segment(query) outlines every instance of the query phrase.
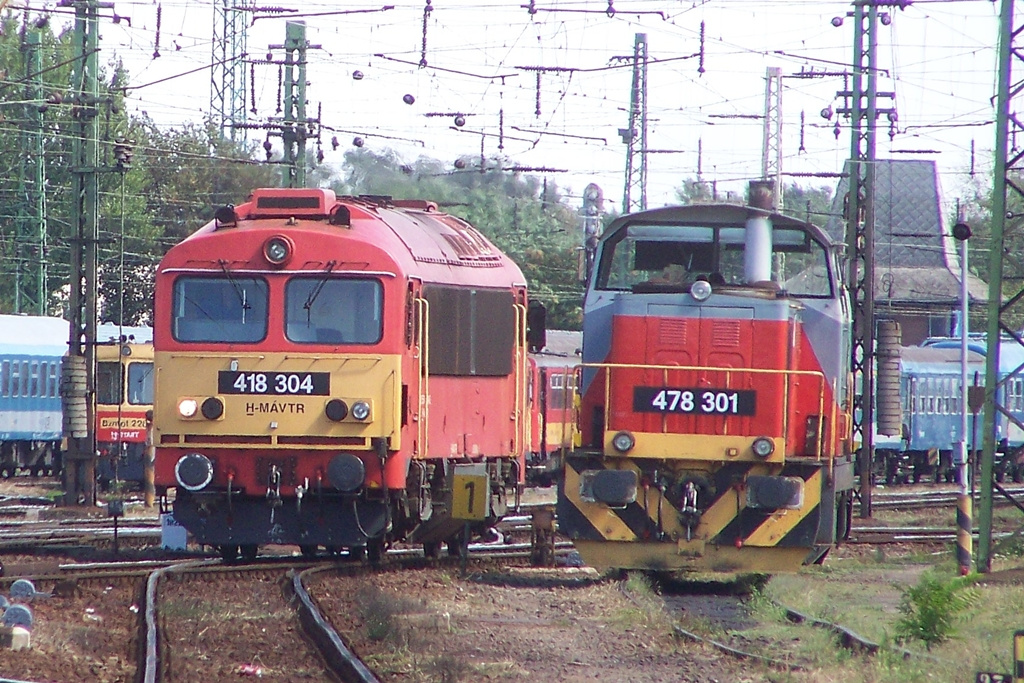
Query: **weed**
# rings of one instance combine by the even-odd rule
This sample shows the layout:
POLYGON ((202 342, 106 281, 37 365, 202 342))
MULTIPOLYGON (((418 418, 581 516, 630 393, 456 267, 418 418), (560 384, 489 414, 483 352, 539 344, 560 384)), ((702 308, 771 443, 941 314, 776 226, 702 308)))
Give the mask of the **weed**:
POLYGON ((431 660, 425 668, 430 673, 441 683, 459 683, 467 678, 469 674, 473 673, 473 668, 469 663, 462 659, 449 653, 445 653, 431 660))
POLYGON ((954 577, 945 580, 931 571, 922 575, 917 585, 903 589, 899 610, 903 616, 896 621, 896 636, 898 641, 921 640, 929 651, 933 645, 946 641, 954 635, 957 623, 965 611, 975 603, 980 596, 979 591, 973 586, 970 577, 954 577))
POLYGON ((407 645, 408 636, 396 617, 409 611, 409 607, 403 600, 385 593, 375 586, 365 585, 356 592, 355 601, 358 614, 362 620, 368 637, 372 640, 380 641, 387 640, 399 646, 407 645))

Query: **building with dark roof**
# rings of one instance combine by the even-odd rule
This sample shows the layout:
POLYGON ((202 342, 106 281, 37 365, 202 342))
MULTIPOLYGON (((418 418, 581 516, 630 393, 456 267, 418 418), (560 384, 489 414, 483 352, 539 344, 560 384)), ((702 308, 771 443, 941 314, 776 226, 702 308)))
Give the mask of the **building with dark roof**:
MULTIPOLYGON (((929 336, 948 336, 956 332, 960 306, 960 265, 959 244, 951 235, 951 221, 943 213, 937 168, 932 160, 877 160, 875 177, 874 278, 875 316, 879 319, 893 319, 900 323, 904 345, 916 344, 929 336)), ((826 230, 834 239, 845 243, 846 227, 844 208, 848 200, 849 165, 847 161, 846 174, 839 182, 826 230)), ((987 284, 973 274, 968 276, 968 290, 972 308, 984 306, 987 299, 987 284)))

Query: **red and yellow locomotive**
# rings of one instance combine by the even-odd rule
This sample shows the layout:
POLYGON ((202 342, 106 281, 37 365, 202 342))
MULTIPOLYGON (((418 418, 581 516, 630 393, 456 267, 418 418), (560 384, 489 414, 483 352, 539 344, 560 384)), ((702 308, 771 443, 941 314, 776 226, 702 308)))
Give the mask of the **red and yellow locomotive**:
POLYGON ((759 208, 717 204, 656 209, 619 218, 603 233, 585 299, 581 422, 582 446, 567 458, 559 491, 558 526, 572 539, 585 562, 593 566, 666 570, 736 571, 786 571, 820 559, 835 540, 848 532, 854 471, 850 440, 849 307, 841 281, 836 250, 823 232, 811 224, 759 208))
POLYGON ((311 553, 319 546, 379 557, 388 543, 399 538, 421 543, 428 555, 464 542, 465 517, 479 533, 499 519, 522 487, 528 424, 526 413, 526 287, 522 271, 469 224, 422 200, 396 201, 384 197, 340 198, 324 189, 259 189, 243 205, 218 209, 213 221, 167 252, 157 272, 155 319, 156 406, 154 428, 157 486, 174 487, 173 516, 201 543, 219 547, 224 557, 252 556, 262 544, 294 544, 311 553), (454 491, 456 481, 470 491, 454 491))

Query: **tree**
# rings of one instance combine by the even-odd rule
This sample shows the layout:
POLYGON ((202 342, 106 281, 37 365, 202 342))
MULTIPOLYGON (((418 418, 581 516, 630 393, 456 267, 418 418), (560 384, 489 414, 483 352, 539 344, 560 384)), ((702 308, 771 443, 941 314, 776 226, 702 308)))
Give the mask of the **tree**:
POLYGON ((449 172, 443 162, 423 156, 411 164, 403 162, 393 151, 375 152, 358 148, 345 154, 345 176, 334 183, 338 194, 370 194, 433 200, 446 210, 470 222, 519 265, 527 279, 531 298, 543 302, 548 308, 547 325, 553 329, 579 329, 581 322, 582 283, 577 278, 578 249, 582 239, 581 220, 574 210, 565 203, 555 183, 534 177, 502 170, 503 159, 487 159, 483 173, 468 160, 462 160, 463 169, 449 172))

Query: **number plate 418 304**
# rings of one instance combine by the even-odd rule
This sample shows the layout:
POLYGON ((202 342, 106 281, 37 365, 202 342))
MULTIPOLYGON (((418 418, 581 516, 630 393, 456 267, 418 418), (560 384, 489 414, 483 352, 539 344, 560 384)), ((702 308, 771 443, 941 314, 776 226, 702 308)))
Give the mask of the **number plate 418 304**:
POLYGON ((218 376, 218 393, 225 394, 288 395, 325 395, 330 395, 330 374, 325 372, 259 372, 237 371, 219 371, 218 376))

